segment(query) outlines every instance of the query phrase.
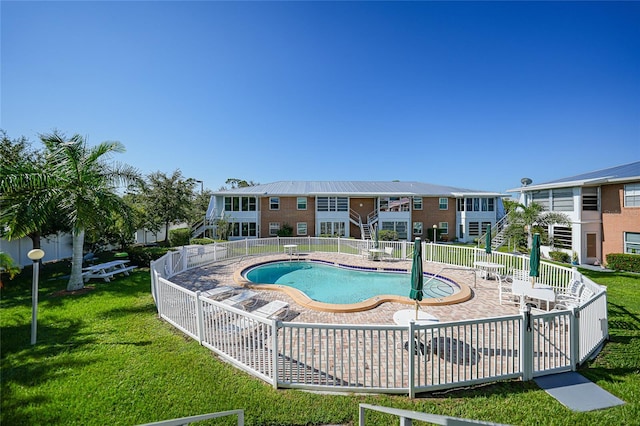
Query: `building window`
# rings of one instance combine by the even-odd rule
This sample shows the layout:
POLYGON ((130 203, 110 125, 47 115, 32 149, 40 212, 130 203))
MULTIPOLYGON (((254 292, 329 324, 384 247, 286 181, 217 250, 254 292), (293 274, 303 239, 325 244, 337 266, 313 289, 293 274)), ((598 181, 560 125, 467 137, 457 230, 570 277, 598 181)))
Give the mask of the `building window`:
POLYGON ((395 231, 399 239, 407 240, 407 229, 408 227, 407 222, 382 222, 381 229, 384 230, 395 231))
POLYGON ((532 202, 534 202, 542 206, 543 210, 544 210, 548 211, 550 203, 549 202, 549 191, 545 190, 543 191, 536 191, 531 194, 532 200, 532 202))
POLYGON ((241 223, 241 231, 242 229, 241 236, 244 237, 256 237, 257 235, 257 224, 254 222, 245 222, 241 223))
POLYGON ((464 199, 462 198, 458 198, 457 201, 457 211, 464 211, 464 199))
POLYGON ((635 233, 627 232, 625 233, 624 248, 624 252, 630 254, 640 254, 640 233, 635 233))
POLYGON ((469 226, 468 233, 469 236, 479 236, 479 232, 480 226, 479 222, 469 222, 469 226))
POLYGON ((448 222, 439 222, 438 231, 441 234, 448 234, 448 222))
POLYGON ((236 223, 238 222, 231 224, 230 236, 237 237, 241 236, 240 235, 240 223, 236 223))
POLYGON ((466 201, 466 211, 473 211, 473 198, 467 198, 466 201))
POLYGON ((588 188, 582 188, 582 209, 585 211, 599 211, 599 205, 598 188, 594 187, 588 188))
POLYGON ((256 211, 256 207, 257 205, 255 197, 239 197, 225 196, 224 199, 225 211, 256 211))
POLYGON ((413 234, 416 235, 422 235, 423 231, 423 223, 421 222, 413 222, 413 234))
POLYGON ((443 197, 442 197, 440 198, 439 199, 439 209, 442 210, 448 210, 448 199, 443 197))
POLYGON ((297 209, 300 210, 307 210, 307 198, 305 197, 297 197, 297 209))
POLYGON ((298 222, 297 225, 297 235, 307 235, 307 223, 305 222, 298 222))
POLYGON ((423 208, 423 201, 422 197, 413 197, 413 210, 422 210, 423 208))
POLYGON ((269 235, 273 236, 277 235, 277 234, 280 229, 280 223, 270 222, 269 225, 269 235))
POLYGON ((387 212, 408 212, 410 209, 410 199, 407 197, 381 197, 380 200, 380 211, 387 212))
POLYGON ((318 212, 337 212, 344 212, 348 211, 348 197, 318 197, 317 200, 316 207, 318 212))
POLYGON ((279 210, 280 205, 280 201, 279 197, 270 197, 269 201, 270 205, 270 210, 279 210))
POLYGON ((346 226, 344 222, 320 222, 320 235, 337 236, 346 236, 345 232, 346 226))
POLYGON ((625 207, 640 207, 640 184, 628 184, 624 186, 624 203, 625 207))
POLYGON ((552 191, 552 195, 553 211, 574 211, 573 198, 573 192, 571 188, 567 188, 565 189, 557 189, 552 191))
POLYGON ((570 227, 560 226, 553 226, 553 247, 555 248, 572 249, 572 231, 570 227))

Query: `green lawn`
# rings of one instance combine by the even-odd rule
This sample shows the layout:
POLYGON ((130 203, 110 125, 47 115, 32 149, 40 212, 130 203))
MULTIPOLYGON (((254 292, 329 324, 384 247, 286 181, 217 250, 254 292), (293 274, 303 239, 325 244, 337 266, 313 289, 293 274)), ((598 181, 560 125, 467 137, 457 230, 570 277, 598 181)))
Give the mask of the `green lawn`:
MULTIPOLYGON (((524 383, 515 381, 422 396, 413 400, 403 396, 369 395, 326 395, 288 390, 277 390, 219 360, 208 350, 157 318, 151 295, 148 270, 141 270, 111 283, 97 282, 89 284, 95 289, 85 294, 59 297, 54 294, 66 287, 66 281, 61 277, 69 268, 61 263, 42 267, 39 293, 38 342, 34 348, 30 344, 31 302, 31 269, 27 268, 18 278, 5 283, 0 302, 1 350, 1 425, 131 425, 178 417, 242 408, 248 425, 294 425, 357 424, 358 403, 364 402, 419 411, 514 424, 603 425, 640 424, 640 278, 634 274, 586 272, 592 279, 609 287, 609 322, 611 339, 599 356, 580 372, 628 403, 624 406, 587 413, 572 413, 531 382, 524 383)), ((381 414, 369 413, 367 425, 397 424, 397 419, 381 414)), ((230 418, 201 424, 233 424, 234 419, 230 418)))

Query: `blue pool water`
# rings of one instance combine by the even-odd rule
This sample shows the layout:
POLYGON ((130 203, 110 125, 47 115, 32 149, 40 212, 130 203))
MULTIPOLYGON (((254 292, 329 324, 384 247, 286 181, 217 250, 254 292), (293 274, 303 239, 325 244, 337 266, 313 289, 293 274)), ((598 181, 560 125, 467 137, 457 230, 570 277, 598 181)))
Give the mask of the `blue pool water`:
MULTIPOLYGON (((366 271, 347 268, 307 261, 283 261, 260 265, 245 271, 244 275, 246 279, 254 283, 267 284, 277 284, 293 287, 303 292, 310 298, 319 302, 338 304, 347 304, 356 303, 384 294, 408 297, 411 288, 410 273, 402 272, 384 272, 366 271)), ((460 290, 454 284, 434 278, 427 285, 430 275, 425 275, 424 298, 439 298, 449 296, 460 290)))

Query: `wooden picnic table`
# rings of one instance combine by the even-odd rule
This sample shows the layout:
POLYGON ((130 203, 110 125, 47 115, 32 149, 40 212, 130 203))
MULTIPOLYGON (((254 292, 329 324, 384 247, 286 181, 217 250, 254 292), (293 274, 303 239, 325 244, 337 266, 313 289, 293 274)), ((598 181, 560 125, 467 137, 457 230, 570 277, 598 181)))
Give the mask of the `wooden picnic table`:
POLYGON ((128 260, 115 260, 108 262, 98 264, 83 268, 83 278, 86 283, 89 279, 96 278, 100 278, 109 283, 112 277, 113 278, 115 274, 122 273, 129 276, 129 271, 133 270, 138 267, 134 265, 127 266, 128 260))

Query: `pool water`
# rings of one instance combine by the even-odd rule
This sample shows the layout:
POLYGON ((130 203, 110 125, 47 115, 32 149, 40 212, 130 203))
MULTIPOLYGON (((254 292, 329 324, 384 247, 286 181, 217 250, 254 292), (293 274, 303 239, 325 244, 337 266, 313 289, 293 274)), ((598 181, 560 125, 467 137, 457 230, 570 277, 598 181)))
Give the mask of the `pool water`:
MULTIPOLYGON (((338 304, 348 304, 357 303, 381 295, 394 295, 408 297, 411 288, 410 273, 404 272, 386 272, 366 271, 308 261, 283 261, 259 265, 244 272, 245 278, 253 283, 266 284, 275 284, 293 287, 303 292, 310 298, 319 302, 338 304)), ((424 298, 440 298, 449 296, 459 291, 455 284, 437 279, 430 279, 431 275, 425 274, 424 298)))

